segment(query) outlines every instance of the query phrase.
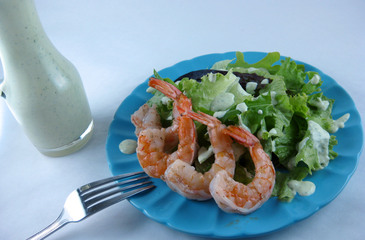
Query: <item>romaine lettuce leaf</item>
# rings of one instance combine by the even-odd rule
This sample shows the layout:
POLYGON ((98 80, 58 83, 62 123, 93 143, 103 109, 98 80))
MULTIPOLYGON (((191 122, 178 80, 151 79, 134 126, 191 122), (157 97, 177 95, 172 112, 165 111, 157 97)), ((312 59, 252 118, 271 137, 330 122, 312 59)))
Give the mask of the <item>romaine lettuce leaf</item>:
POLYGON ((225 75, 219 73, 213 74, 211 73, 202 77, 201 82, 199 82, 193 79, 185 79, 181 80, 178 86, 192 101, 194 111, 201 111, 208 110, 212 111, 212 103, 216 97, 223 93, 232 93, 234 96, 234 103, 241 102, 247 98, 252 97, 246 93, 239 84, 239 79, 231 72, 229 72, 225 75))
POLYGON ((272 196, 274 196, 278 197, 279 200, 289 202, 294 198, 295 194, 295 192, 289 188, 288 183, 290 179, 290 177, 288 173, 280 172, 281 171, 276 171, 276 179, 274 188, 272 194, 272 196))
POLYGON ((244 60, 244 54, 241 52, 236 52, 236 62, 234 63, 230 63, 227 65, 227 69, 246 68, 253 68, 262 69, 267 71, 270 73, 275 73, 279 69, 279 65, 273 65, 276 63, 280 60, 280 53, 276 52, 272 52, 267 54, 264 58, 259 61, 255 63, 250 64, 244 60))
POLYGON ((293 61, 289 58, 285 58, 287 59, 281 61, 281 64, 279 69, 276 74, 284 77, 284 79, 286 86, 287 90, 290 91, 293 95, 301 92, 302 87, 305 85, 305 81, 306 75, 304 71, 304 66, 302 65, 297 65, 295 61, 293 61))

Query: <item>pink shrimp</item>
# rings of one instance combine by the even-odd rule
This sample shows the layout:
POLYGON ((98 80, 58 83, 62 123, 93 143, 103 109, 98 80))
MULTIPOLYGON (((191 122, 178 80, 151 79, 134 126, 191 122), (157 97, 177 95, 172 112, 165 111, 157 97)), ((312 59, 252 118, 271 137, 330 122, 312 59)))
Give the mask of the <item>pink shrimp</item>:
POLYGON ((151 107, 150 107, 147 103, 143 105, 131 116, 131 120, 135 127, 135 135, 138 136, 141 131, 148 128, 158 128, 156 129, 162 128, 161 123, 160 117, 156 109, 155 105, 151 107))
POLYGON ((181 91, 171 84, 164 81, 153 78, 151 78, 149 84, 150 86, 155 88, 174 100, 174 120, 171 129, 176 131, 178 138, 178 147, 176 151, 172 153, 166 150, 166 145, 171 145, 167 139, 169 128, 147 128, 139 132, 138 140, 137 155, 140 164, 146 173, 152 177, 159 178, 163 177, 164 174, 167 167, 173 163, 176 159, 180 159, 188 164, 192 164, 197 152, 197 142, 195 125, 192 119, 187 116, 183 116, 182 114, 192 109, 191 100, 181 93, 181 91))
POLYGON ((179 160, 177 160, 167 168, 164 177, 166 182, 171 189, 190 199, 201 200, 206 200, 211 198, 209 187, 210 182, 217 172, 224 170, 231 176, 233 176, 235 167, 235 160, 231 138, 222 131, 226 128, 218 119, 207 114, 201 113, 200 114, 190 111, 186 114, 193 119, 198 121, 208 126, 208 130, 209 136, 215 157, 215 161, 209 171, 208 171, 203 174, 196 171, 194 167, 187 163, 179 160))
POLYGON ((135 135, 138 137, 141 131, 148 129, 154 129, 161 130, 164 137, 164 144, 163 142, 165 152, 169 152, 177 146, 179 141, 178 136, 178 124, 175 120, 170 127, 163 129, 162 127, 159 113, 157 112, 156 105, 153 105, 151 108, 148 104, 144 104, 131 116, 131 120, 135 127, 135 135))
POLYGON ((257 209, 270 198, 275 182, 275 170, 269 156, 266 154, 257 138, 246 130, 240 127, 234 126, 228 126, 223 132, 230 136, 238 142, 248 148, 256 169, 254 179, 247 185, 235 181, 229 172, 223 171, 218 172, 212 180, 210 186, 210 191, 215 201, 221 209, 227 212, 234 212, 242 214, 249 214, 257 209))

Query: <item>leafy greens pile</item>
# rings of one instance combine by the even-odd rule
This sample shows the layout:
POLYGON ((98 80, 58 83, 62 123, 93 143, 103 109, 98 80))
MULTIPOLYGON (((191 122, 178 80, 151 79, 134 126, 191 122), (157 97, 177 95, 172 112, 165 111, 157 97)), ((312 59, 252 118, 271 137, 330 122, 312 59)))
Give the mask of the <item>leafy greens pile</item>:
MULTIPOLYGON (((239 125, 248 129, 259 138, 265 150, 271 158, 276 169, 276 182, 273 195, 284 201, 291 201, 296 194, 288 185, 289 180, 296 180, 300 181, 313 172, 326 167, 330 159, 334 159, 337 155, 333 150, 333 146, 337 144, 335 136, 328 134, 334 132, 335 120, 332 119, 331 113, 334 100, 324 96, 320 88, 322 81, 318 73, 311 71, 305 71, 304 66, 298 64, 290 58, 286 58, 280 61, 280 54, 276 52, 269 53, 261 60, 252 64, 245 61, 243 52, 236 52, 236 60, 224 60, 213 65, 212 69, 228 71, 224 74, 219 72, 206 74, 200 80, 185 78, 175 83, 167 78, 162 78, 155 70, 155 77, 172 83, 193 101, 193 111, 200 111, 217 116, 225 125, 239 125), (260 76, 263 80, 259 83, 242 83, 237 76, 237 72, 260 76)), ((151 105, 156 105, 165 126, 171 124, 171 118, 173 104, 160 92, 153 90, 154 96, 147 102, 151 105)), ((254 166, 247 153, 237 161, 234 179, 247 184, 254 175, 254 166)), ((206 136, 206 127, 196 122, 200 146, 208 146, 209 142, 206 136)), ((196 170, 203 172, 208 170, 214 160, 212 157, 202 163, 195 161, 196 170)))

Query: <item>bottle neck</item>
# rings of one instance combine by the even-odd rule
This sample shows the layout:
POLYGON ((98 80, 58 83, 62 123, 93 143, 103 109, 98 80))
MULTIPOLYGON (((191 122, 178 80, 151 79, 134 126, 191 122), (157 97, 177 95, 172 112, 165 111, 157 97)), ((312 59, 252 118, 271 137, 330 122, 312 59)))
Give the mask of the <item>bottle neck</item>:
POLYGON ((33 0, 0 0, 0 57, 2 61, 5 69, 7 62, 11 62, 17 58, 31 56, 46 47, 52 46, 42 27, 33 0))

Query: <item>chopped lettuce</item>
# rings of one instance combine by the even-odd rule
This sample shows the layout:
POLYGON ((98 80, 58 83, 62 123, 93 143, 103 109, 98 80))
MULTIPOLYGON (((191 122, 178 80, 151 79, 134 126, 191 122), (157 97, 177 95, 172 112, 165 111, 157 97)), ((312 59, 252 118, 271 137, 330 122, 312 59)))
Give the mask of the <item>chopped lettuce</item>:
MULTIPOLYGON (((320 88, 323 82, 319 74, 312 71, 305 71, 304 66, 297 63, 290 58, 281 59, 278 52, 269 53, 262 59, 255 63, 249 63, 245 61, 243 52, 236 52, 236 60, 225 60, 215 63, 211 69, 224 70, 228 73, 210 73, 202 77, 200 82, 195 79, 185 78, 175 84, 169 79, 160 77, 156 71, 156 77, 174 84, 187 96, 192 100, 194 111, 200 111, 217 116, 225 125, 240 125, 248 129, 259 138, 265 150, 271 157, 276 169, 276 183, 272 195, 283 201, 291 201, 295 196, 295 192, 287 185, 290 180, 302 180, 309 175, 327 166, 329 160, 334 159, 338 154, 332 150, 337 143, 335 136, 330 134, 334 128, 335 122, 331 115, 334 100, 324 96, 320 88), (245 91, 234 72, 255 74, 271 80, 255 96, 249 91, 245 91)), ((158 110, 165 125, 171 124, 173 103, 163 101, 164 95, 156 90, 153 90, 154 95, 147 103, 151 105, 156 105, 158 110)), ((254 165, 246 153, 236 164, 235 180, 245 183, 250 182, 254 174, 254 165)), ((195 161, 196 169, 201 172, 207 171, 215 160, 210 157, 208 161, 201 162, 195 161)), ((206 127, 197 124, 198 133, 200 137, 206 135, 206 127)), ((203 139, 198 142, 201 146, 210 143, 203 139)))
MULTIPOLYGON (((237 104, 244 101, 247 98, 253 97, 250 94, 246 93, 244 89, 240 86, 238 78, 230 71, 225 75, 220 73, 214 74, 210 73, 202 77, 201 82, 199 82, 193 79, 183 79, 179 82, 178 87, 180 89, 192 100, 193 106, 193 110, 197 111, 201 111, 205 112, 214 111, 215 107, 213 104, 216 102, 215 100, 225 93, 232 93, 234 97, 234 103, 237 104)), ((226 109, 220 109, 221 111, 226 109)))

